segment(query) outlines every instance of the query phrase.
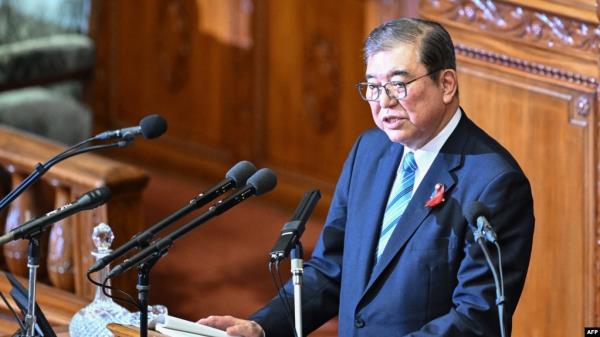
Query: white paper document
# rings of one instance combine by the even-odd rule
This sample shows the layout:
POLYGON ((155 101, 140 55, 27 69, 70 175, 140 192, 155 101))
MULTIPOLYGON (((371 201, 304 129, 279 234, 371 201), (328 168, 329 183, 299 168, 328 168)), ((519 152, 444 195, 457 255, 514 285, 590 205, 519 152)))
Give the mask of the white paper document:
POLYGON ((175 337, 231 337, 224 331, 208 326, 189 321, 175 317, 166 315, 164 318, 164 323, 156 323, 156 330, 168 336, 175 337))

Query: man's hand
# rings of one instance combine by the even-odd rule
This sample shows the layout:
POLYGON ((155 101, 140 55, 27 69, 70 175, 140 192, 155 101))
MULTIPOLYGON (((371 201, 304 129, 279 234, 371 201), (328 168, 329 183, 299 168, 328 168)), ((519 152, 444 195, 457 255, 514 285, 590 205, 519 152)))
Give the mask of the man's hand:
POLYGON ((197 323, 207 325, 218 329, 225 330, 229 336, 252 337, 264 337, 264 333, 262 328, 256 322, 247 320, 240 319, 230 316, 211 316, 198 320, 197 323))

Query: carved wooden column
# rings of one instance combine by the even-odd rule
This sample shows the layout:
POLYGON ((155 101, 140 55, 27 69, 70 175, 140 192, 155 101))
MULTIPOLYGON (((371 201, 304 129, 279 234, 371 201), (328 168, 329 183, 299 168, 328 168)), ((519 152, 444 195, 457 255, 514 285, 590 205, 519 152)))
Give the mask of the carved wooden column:
MULTIPOLYGON (((68 217, 55 223, 50 230, 49 239, 47 263, 48 267, 48 275, 53 285, 58 288, 63 290, 70 291, 74 291, 73 256, 73 242, 71 230, 69 228, 74 225, 72 219, 68 217)), ((58 181, 53 182, 55 190, 55 204, 57 208, 62 206, 72 201, 69 188, 60 184, 58 181)))
MULTIPOLYGON (((8 212, 5 227, 5 233, 40 215, 39 206, 36 201, 34 189, 26 190, 8 206, 8 212)), ((28 276, 27 262, 28 252, 28 240, 17 240, 6 243, 3 247, 3 252, 8 269, 13 273, 20 276, 28 276)), ((21 172, 16 172, 15 166, 9 165, 8 170, 11 174, 12 186, 18 186, 26 176, 21 172)))

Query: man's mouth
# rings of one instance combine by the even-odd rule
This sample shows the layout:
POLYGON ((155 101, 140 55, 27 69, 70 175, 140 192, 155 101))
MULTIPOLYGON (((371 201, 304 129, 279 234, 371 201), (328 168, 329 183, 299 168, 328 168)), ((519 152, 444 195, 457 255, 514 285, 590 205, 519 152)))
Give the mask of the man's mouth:
POLYGON ((398 116, 387 116, 383 118, 383 122, 386 127, 391 128, 395 128, 399 127, 404 120, 405 119, 398 116))

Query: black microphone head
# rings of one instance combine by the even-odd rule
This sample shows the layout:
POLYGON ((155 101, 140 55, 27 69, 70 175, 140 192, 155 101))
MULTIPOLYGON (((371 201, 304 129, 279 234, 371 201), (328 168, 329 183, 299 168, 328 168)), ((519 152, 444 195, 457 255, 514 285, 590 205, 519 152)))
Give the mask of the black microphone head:
POLYGON ((256 195, 260 195, 268 192, 272 190, 276 186, 277 182, 277 178, 275 172, 268 168, 262 168, 255 173, 247 180, 247 184, 251 185, 254 187, 256 195))
POLYGON ((92 190, 85 193, 78 198, 73 204, 77 204, 83 207, 83 209, 92 209, 104 204, 111 198, 111 192, 109 188, 105 186, 100 187, 92 190))
POLYGON ((257 170, 255 166, 251 162, 247 161, 241 161, 236 164, 226 173, 225 177, 233 180, 235 184, 235 188, 243 187, 246 183, 249 177, 253 175, 257 170))
POLYGON ((483 216, 489 219, 491 213, 489 209, 482 203, 478 201, 474 201, 467 207, 463 210, 463 214, 469 223, 473 224, 477 224, 477 217, 483 216))
POLYGON ((153 114, 154 115, 149 115, 145 117, 141 120, 139 125, 144 138, 149 139, 157 138, 163 134, 167 129, 167 123, 165 119, 159 115, 153 114))

